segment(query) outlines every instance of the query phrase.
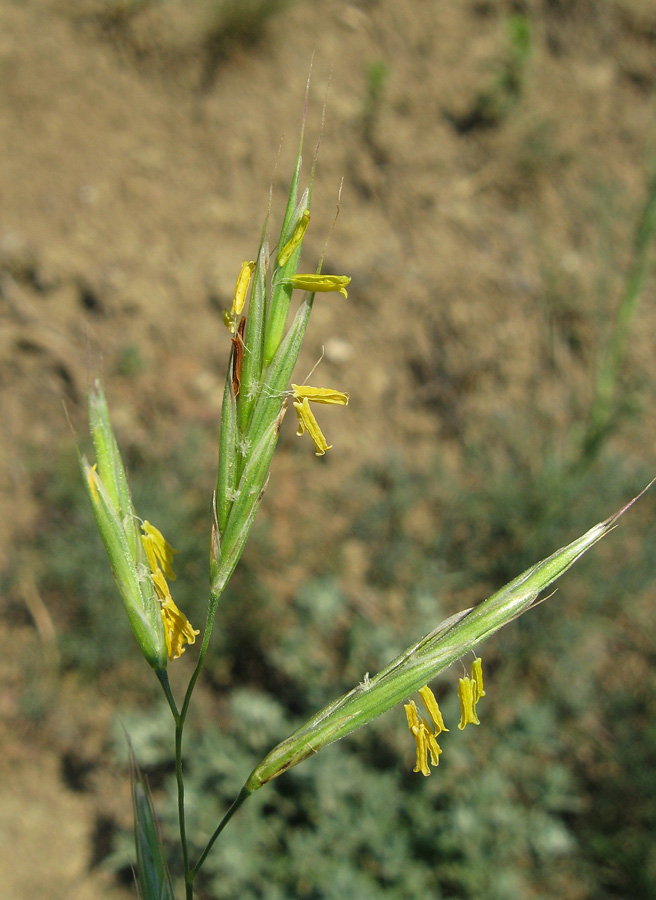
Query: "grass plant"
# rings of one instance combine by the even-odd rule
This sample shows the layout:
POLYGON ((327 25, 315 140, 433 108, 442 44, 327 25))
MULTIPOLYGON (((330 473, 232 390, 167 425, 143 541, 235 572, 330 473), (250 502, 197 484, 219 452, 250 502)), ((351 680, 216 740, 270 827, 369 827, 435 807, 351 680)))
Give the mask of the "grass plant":
MULTIPOLYGON (((295 717, 280 700, 249 691, 236 692, 231 701, 232 739, 208 732, 198 741, 185 741, 187 720, 200 674, 206 666, 214 624, 222 617, 232 580, 265 493, 282 420, 291 406, 297 418, 298 432, 321 457, 332 449, 321 429, 321 404, 348 405, 348 394, 340 388, 291 383, 317 292, 342 295, 316 301, 348 303, 349 276, 323 273, 321 260, 313 273, 299 273, 300 256, 310 219, 314 167, 306 190, 301 190, 302 136, 277 245, 270 251, 268 215, 254 259, 242 263, 232 304, 223 317, 232 339, 222 405, 217 475, 209 525, 209 587, 203 629, 195 627, 171 596, 181 597, 175 577, 176 553, 155 523, 140 518, 141 502, 132 496, 101 383, 97 380, 89 393, 89 415, 96 462, 79 457, 86 489, 133 636, 163 692, 171 716, 167 718, 173 752, 177 852, 162 839, 147 783, 134 768, 133 789, 138 886, 144 900, 176 896, 169 858, 179 863, 186 900, 191 900, 201 882, 220 896, 312 896, 306 885, 320 859, 326 873, 326 898, 350 893, 359 898, 376 897, 379 884, 395 884, 397 898, 432 891, 434 896, 520 896, 516 875, 499 867, 495 894, 485 883, 485 865, 470 866, 495 855, 495 816, 506 810, 516 842, 548 866, 570 840, 555 814, 532 822, 530 801, 525 806, 526 818, 514 820, 510 802, 505 806, 501 744, 486 761, 476 731, 495 692, 494 678, 485 682, 478 648, 490 637, 552 595, 543 593, 616 526, 634 500, 538 562, 530 561, 492 591, 486 601, 430 623, 428 633, 411 636, 407 648, 388 655, 377 672, 364 672, 350 690, 335 682, 336 700, 306 709, 317 701, 309 685, 295 717), (324 756, 320 750, 346 737, 382 769, 381 755, 396 760, 401 743, 384 740, 376 719, 395 706, 405 727, 416 773, 404 791, 386 768, 396 818, 408 826, 379 829, 388 812, 378 801, 374 782, 365 777, 365 762, 352 756, 346 742, 324 756), (454 758, 463 778, 449 783, 454 793, 448 802, 437 779, 424 780, 440 762, 442 745, 454 758), (176 698, 169 679, 169 667, 185 652, 197 654, 187 688, 176 698), (413 870, 407 859, 430 857, 434 840, 452 868, 442 866, 439 885, 426 866, 413 870), (472 813, 463 780, 494 800, 482 822, 472 813), (437 698, 427 683, 462 659, 460 676, 437 698), (260 890, 247 886, 242 875, 268 855, 274 862, 260 867, 260 890), (367 828, 385 840, 379 850, 362 849, 360 833, 367 828), (413 801, 425 789, 434 799, 433 816, 413 801), (328 833, 318 825, 327 809, 341 809, 328 833), (298 828, 300 815, 317 824, 313 845, 310 831, 298 828), (309 760, 308 775, 291 778, 287 771, 309 760), (250 833, 266 818, 270 827, 259 840, 250 833), (369 821, 357 818, 365 795, 369 821), (286 873, 286 851, 297 850, 286 873), (297 290, 305 293, 296 307, 297 290)), ((297 623, 318 621, 314 603, 337 612, 343 599, 333 583, 306 588, 297 623)), ((551 725, 538 704, 519 711, 517 731, 532 752, 551 725)), ((544 778, 537 778, 533 790, 548 797, 554 807, 565 804, 571 789, 551 754, 544 778)), ((312 659, 295 659, 292 645, 284 660, 290 674, 298 664, 299 682, 312 679, 312 659)), ((420 559, 408 565, 427 592, 431 581, 419 571, 420 559)), ((370 632, 360 635, 356 656, 378 637, 370 632)), ((531 652, 535 654, 541 635, 531 636, 531 652)), ((148 742, 135 740, 137 758, 148 742)), ((520 644, 522 631, 508 642, 520 644)), ((318 624, 328 631, 329 616, 318 624)), ((237 657, 244 644, 229 650, 237 657)), ((302 648, 302 632, 294 642, 302 648)))

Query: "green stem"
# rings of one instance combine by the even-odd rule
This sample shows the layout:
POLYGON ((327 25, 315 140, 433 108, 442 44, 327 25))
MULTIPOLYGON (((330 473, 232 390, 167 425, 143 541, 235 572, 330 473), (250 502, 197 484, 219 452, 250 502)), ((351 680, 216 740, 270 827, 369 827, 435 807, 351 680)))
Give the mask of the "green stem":
POLYGON ((182 741, 185 722, 194 688, 203 665, 210 639, 219 596, 211 594, 203 639, 197 663, 189 682, 181 708, 179 711, 171 690, 167 672, 158 670, 157 675, 163 689, 175 723, 175 760, 178 807, 178 815, 186 894, 186 900, 193 900, 193 882, 198 866, 191 872, 189 864, 189 853, 186 828, 183 767, 182 762, 182 741))
POLYGON ((193 894, 192 884, 188 878, 189 872, 189 855, 186 831, 185 804, 184 799, 184 786, 182 762, 182 738, 184 723, 182 719, 178 718, 176 722, 175 739, 175 752, 176 776, 178 799, 178 813, 185 882, 186 896, 186 900, 192 900, 193 894))
POLYGON ((180 714, 180 719, 181 725, 183 728, 191 699, 197 680, 203 665, 206 653, 208 648, 219 598, 219 595, 211 592, 202 644, 200 649, 197 663, 188 685, 183 702, 180 714))
POLYGON ((167 671, 158 671, 157 674, 170 707, 175 723, 175 758, 178 804, 178 814, 181 843, 187 900, 192 900, 192 885, 188 878, 189 870, 189 857, 186 830, 184 799, 184 785, 182 765, 182 737, 184 721, 179 711, 171 690, 167 671))
POLYGON ((192 881, 196 876, 212 847, 222 831, 234 814, 253 791, 244 786, 228 810, 209 840, 197 863, 190 872, 190 877, 192 881))
POLYGON ((650 179, 645 201, 633 239, 633 255, 626 283, 618 308, 613 330, 596 380, 594 397, 583 445, 583 462, 590 462, 597 454, 613 423, 613 418, 616 414, 616 389, 625 357, 630 327, 634 318, 639 298, 644 288, 649 271, 649 251, 656 232, 656 173, 650 179))
POLYGON ((157 670, 157 676, 161 684, 174 719, 178 723, 179 715, 176 703, 171 690, 167 670, 157 670))
POLYGON ((162 670, 157 673, 171 710, 175 723, 175 759, 178 807, 178 815, 186 895, 186 900, 193 900, 193 880, 199 868, 198 864, 192 871, 189 865, 189 853, 186 828, 184 782, 182 759, 182 743, 184 727, 192 695, 198 678, 203 665, 206 653, 208 648, 219 597, 211 594, 203 639, 196 666, 191 676, 180 711, 179 711, 171 690, 167 672, 162 670))
POLYGON ((243 788, 227 812, 210 838, 197 863, 193 868, 189 868, 187 843, 184 822, 184 788, 182 778, 181 751, 182 733, 187 713, 195 685, 201 670, 208 647, 216 611, 220 594, 211 593, 204 635, 197 664, 191 677, 176 726, 176 772, 178 776, 178 787, 180 830, 183 852, 186 892, 186 900, 192 900, 193 894, 193 882, 213 845, 227 823, 248 796, 252 793, 252 789, 243 788))
POLYGON ((157 674, 163 688, 175 722, 175 759, 178 805, 178 814, 186 892, 186 900, 192 900, 193 894, 192 885, 188 878, 189 870, 189 859, 186 829, 184 798, 184 785, 182 765, 182 737, 184 721, 179 711, 171 690, 167 672, 159 670, 157 674))
POLYGON ((229 820, 246 798, 253 791, 243 788, 210 839, 197 864, 191 869, 189 863, 189 852, 187 840, 182 757, 182 743, 184 727, 193 692, 202 668, 209 644, 220 594, 211 591, 203 638, 197 662, 187 687, 181 709, 179 711, 171 690, 167 671, 158 671, 157 673, 175 722, 175 757, 179 828, 183 861, 186 900, 193 900, 193 882, 210 849, 229 820))

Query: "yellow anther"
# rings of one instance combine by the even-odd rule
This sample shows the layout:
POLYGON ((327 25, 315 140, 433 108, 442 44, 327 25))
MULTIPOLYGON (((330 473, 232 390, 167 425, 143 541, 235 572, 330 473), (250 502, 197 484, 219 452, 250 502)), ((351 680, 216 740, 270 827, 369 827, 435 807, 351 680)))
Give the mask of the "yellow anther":
POLYGON ((432 691, 428 686, 423 686, 418 692, 434 725, 437 734, 448 731, 444 723, 443 718, 436 699, 432 691))
POLYGON ((255 261, 243 261, 236 285, 231 312, 235 316, 240 316, 243 310, 252 274, 255 268, 255 261))
POLYGON ((486 694, 483 683, 482 662, 482 658, 478 657, 472 662, 472 667, 471 671, 474 684, 474 689, 475 703, 477 703, 479 699, 485 696, 486 694))
POLYGON ((232 335, 237 332, 237 321, 243 311, 251 279, 256 263, 253 261, 243 261, 237 281, 231 308, 230 310, 224 310, 222 315, 224 323, 232 335))
POLYGON ((98 501, 98 493, 97 482, 101 480, 97 472, 97 463, 94 463, 93 466, 87 467, 87 478, 89 487, 94 501, 98 501))
POLYGON ((186 644, 194 644, 199 631, 193 629, 188 619, 179 609, 171 597, 167 583, 161 570, 159 568, 150 575, 161 605, 161 611, 164 627, 168 658, 172 660, 179 658, 186 649, 186 644))
POLYGON ((152 572, 151 576, 151 580, 155 588, 158 597, 160 601, 166 601, 170 596, 170 592, 165 577, 161 570, 158 567, 157 570, 152 572))
POLYGON ((237 326, 236 325, 236 318, 228 309, 224 309, 222 313, 222 318, 224 324, 231 334, 235 334, 237 326))
POLYGON ((408 722, 408 726, 413 735, 415 734, 415 730, 419 725, 419 719, 417 707, 414 701, 410 700, 408 704, 404 704, 404 710, 405 710, 408 722))
POLYGON ((296 289, 300 289, 312 292, 340 292, 346 300, 348 296, 346 289, 351 280, 350 276, 336 275, 312 274, 296 274, 287 280, 296 289))
POLYGON ((438 744, 427 720, 419 717, 415 702, 411 700, 404 707, 406 713, 409 729, 416 741, 416 765, 413 771, 417 773, 421 772, 425 776, 431 775, 428 760, 430 754, 431 765, 435 766, 439 765, 439 757, 442 751, 438 744))
POLYGON ((430 769, 428 763, 428 742, 427 737, 429 733, 421 721, 415 733, 416 747, 416 764, 413 771, 417 773, 421 772, 425 776, 430 775, 430 769))
MULTIPOLYGON (((427 723, 422 718, 422 722, 427 732, 427 745, 431 759, 431 765, 435 766, 439 765, 439 758, 442 752, 442 750, 437 742, 435 735, 430 730, 427 723)), ((422 774, 430 774, 425 772, 422 774)))
POLYGON ((465 728, 467 724, 480 724, 475 707, 476 703, 474 695, 474 689, 475 683, 468 677, 459 679, 458 695, 461 709, 461 720, 457 727, 461 730, 465 728))
POLYGON ((168 657, 172 660, 179 658, 186 649, 186 644, 195 644, 196 637, 200 632, 194 629, 186 617, 178 608, 170 596, 167 601, 163 601, 161 610, 164 626, 168 657))
POLYGON ((299 436, 307 431, 315 445, 317 451, 316 455, 321 456, 330 448, 310 408, 310 401, 327 404, 347 406, 349 398, 347 393, 327 388, 319 388, 303 385, 292 384, 293 404, 299 420, 299 427, 297 432, 299 436))
POLYGON ((170 580, 175 580, 176 577, 172 569, 173 555, 177 553, 165 539, 159 530, 153 526, 148 521, 144 521, 141 526, 144 533, 141 538, 151 570, 154 574, 160 566, 165 576, 170 580))
POLYGON ((299 401, 306 399, 309 401, 335 405, 340 405, 344 406, 348 405, 349 397, 348 393, 339 391, 334 389, 313 387, 306 385, 291 384, 294 400, 299 401))
POLYGON ((324 436, 310 408, 308 398, 298 401, 294 401, 293 405, 296 411, 299 423, 297 435, 300 436, 307 432, 316 447, 316 456, 323 456, 332 445, 328 445, 324 436))
POLYGON ((310 214, 309 210, 305 210, 299 220, 289 241, 286 242, 279 252, 277 260, 278 266, 284 266, 294 252, 302 242, 310 220, 310 214))

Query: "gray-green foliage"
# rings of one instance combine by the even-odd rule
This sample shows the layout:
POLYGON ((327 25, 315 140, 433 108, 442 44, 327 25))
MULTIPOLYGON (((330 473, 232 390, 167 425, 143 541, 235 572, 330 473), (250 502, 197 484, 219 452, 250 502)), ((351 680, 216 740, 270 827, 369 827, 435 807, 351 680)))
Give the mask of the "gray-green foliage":
MULTIPOLYGON (((413 751, 401 708, 277 779, 250 799, 208 857, 200 882, 211 898, 336 897, 350 886, 357 896, 409 900, 425 893, 437 899, 458 897, 488 900, 576 897, 582 882, 603 899, 614 897, 612 884, 621 884, 623 897, 648 896, 654 885, 647 828, 656 813, 650 763, 656 740, 636 731, 653 706, 651 680, 632 701, 616 691, 607 695, 597 688, 603 647, 591 654, 585 635, 605 634, 624 606, 625 584, 634 596, 643 591, 654 563, 648 533, 643 557, 636 553, 631 568, 584 563, 570 574, 558 597, 504 631, 503 646, 490 644, 481 728, 444 736, 441 766, 426 780, 411 773, 413 751), (612 784, 582 761, 599 755, 598 728, 619 736, 612 784), (626 791, 633 798, 629 807, 620 803, 626 791), (590 734, 582 730, 582 720, 593 726, 590 734)), ((383 618, 373 623, 354 613, 336 578, 324 578, 302 587, 276 626, 262 609, 262 595, 246 611, 254 616, 248 652, 269 674, 246 689, 218 696, 217 724, 204 726, 196 736, 187 774, 194 828, 207 834, 239 789, 244 773, 320 703, 362 676, 362 659, 374 670, 398 651, 430 618, 430 601, 424 593, 410 591, 401 633, 383 618)), ((386 549, 398 554, 400 583, 440 550, 442 595, 481 577, 489 567, 497 584, 522 567, 531 554, 582 517, 595 517, 644 480, 641 474, 624 473, 622 483, 613 482, 614 465, 565 490, 562 502, 555 505, 549 479, 498 477, 453 505, 444 527, 454 540, 432 534, 424 546, 399 543, 399 530, 425 491, 426 479, 404 479, 403 505, 393 488, 355 524, 356 531, 375 543, 382 561, 386 549), (473 558, 455 538, 478 533, 473 558), (501 545, 509 562, 490 566, 501 545), (604 496, 591 490, 593 482, 606 485, 604 496), (522 547, 521 533, 530 537, 528 551, 522 547)), ((448 725, 457 720, 456 671, 447 671, 435 685, 448 725)), ((244 645, 230 637, 241 618, 229 611, 220 654, 238 659, 244 645)), ((384 606, 386 590, 395 586, 388 572, 374 590, 374 604, 384 606)), ((175 838, 175 812, 172 804, 164 821, 168 837, 175 838)), ((607 766, 615 745, 611 743, 599 761, 607 766)), ((399 468, 392 465, 385 478, 388 489, 399 468)), ((446 501, 437 482, 435 502, 446 501)), ((239 592, 225 601, 238 608, 239 592)))
MULTIPOLYGON (((401 708, 258 791, 226 830, 206 864, 208 897, 330 897, 333 876, 342 884, 351 877, 363 892, 394 900, 429 890, 432 896, 484 898, 575 897, 579 879, 601 900, 640 900, 656 891, 650 836, 656 826, 656 680, 648 668, 645 677, 600 688, 608 659, 603 646, 616 640, 623 651, 612 665, 639 672, 654 651, 649 629, 638 626, 647 613, 656 534, 642 521, 634 534, 630 518, 600 549, 604 563, 588 558, 571 571, 558 596, 504 631, 503 654, 492 643, 486 655, 488 692, 481 727, 447 743, 440 767, 428 780, 412 774, 411 742, 401 708), (339 842, 347 832, 358 838, 348 851, 339 842), (341 848, 337 862, 328 862, 332 844, 341 848)), ((648 474, 612 460, 567 482, 549 463, 537 478, 528 460, 488 477, 492 465, 482 452, 470 455, 468 488, 398 465, 363 473, 352 488, 361 511, 354 519, 351 534, 372 549, 368 591, 373 608, 384 609, 388 592, 404 591, 404 621, 370 620, 352 605, 335 575, 304 584, 280 615, 272 616, 265 589, 248 554, 226 594, 222 626, 208 667, 218 687, 214 722, 196 723, 188 766, 190 807, 201 834, 208 833, 256 761, 324 701, 378 668, 453 607, 455 591, 470 591, 473 584, 501 585, 583 521, 594 521, 645 483, 648 474), (440 524, 421 541, 410 539, 407 522, 431 482, 440 524), (228 702, 225 690, 233 682, 250 685, 228 702)), ((47 481, 50 513, 42 530, 43 552, 49 551, 48 581, 40 583, 50 604, 61 591, 73 622, 79 623, 63 648, 68 664, 117 665, 132 645, 123 617, 102 615, 113 589, 71 457, 47 481)), ((198 468, 198 451, 190 446, 166 464, 167 479, 145 483, 143 470, 132 465, 134 501, 160 524, 171 514, 166 489, 174 491, 198 468)), ((197 502, 165 529, 192 568, 175 585, 189 603, 204 583, 204 504, 197 502)), ((160 773, 172 764, 170 734, 136 727, 136 720, 125 721, 145 772, 160 773)), ((448 671, 436 685, 448 723, 457 715, 453 675, 448 671)), ((176 839, 174 802, 163 813, 163 828, 172 848, 176 839)), ((266 530, 255 528, 254 555, 270 559, 266 530)))
MULTIPOLYGON (((486 655, 488 689, 481 727, 447 744, 440 767, 428 780, 412 774, 412 748, 401 709, 273 782, 249 801, 205 863, 209 897, 254 896, 330 896, 333 880, 353 880, 365 896, 405 898, 407 886, 440 897, 496 898, 575 897, 579 878, 599 900, 640 900, 656 891, 650 836, 656 826, 656 680, 645 664, 654 650, 646 620, 656 540, 644 521, 633 534, 630 519, 600 549, 604 563, 588 558, 571 571, 558 596, 504 631, 503 658, 493 644, 486 655), (612 666, 646 672, 646 677, 601 688, 609 659, 603 647, 614 642, 622 649, 612 666), (339 842, 346 832, 358 837, 348 852, 339 842), (328 862, 331 845, 341 848, 337 864, 328 862), (330 800, 331 777, 338 791, 330 800)), ((645 483, 648 474, 612 460, 565 483, 557 468, 547 463, 537 478, 528 460, 489 477, 491 464, 481 451, 470 456, 467 489, 397 464, 362 474, 352 489, 362 512, 354 518, 352 535, 372 548, 368 590, 373 608, 385 609, 387 592, 404 591, 404 621, 370 620, 353 606, 336 576, 326 576, 302 586, 281 615, 273 616, 250 552, 225 596, 222 626, 208 667, 218 686, 215 722, 195 725, 189 768, 190 807, 201 834, 208 834, 254 764, 279 740, 327 699, 377 669, 457 604, 451 597, 482 580, 488 586, 501 585, 583 521, 594 521, 645 483), (410 538, 406 522, 431 482, 441 525, 419 541, 410 538), (228 703, 225 691, 232 681, 250 684, 228 703)), ((113 589, 71 457, 47 479, 49 512, 41 536, 49 560, 47 581, 40 582, 50 605, 60 592, 77 627, 64 645, 65 661, 88 667, 117 665, 132 645, 123 617, 102 615, 113 589)), ((204 583, 204 503, 182 508, 166 530, 191 568, 175 585, 190 601, 204 583)), ((198 451, 190 446, 167 462, 165 480, 145 483, 143 470, 132 465, 134 500, 156 521, 166 524, 168 488, 176 493, 198 464, 198 451)), ((171 762, 170 736, 151 729, 141 734, 131 720, 127 724, 145 772, 161 773, 171 762)), ((436 686, 448 722, 458 714, 450 672, 436 686)), ((165 835, 175 842, 175 810, 172 802, 162 818, 165 835)), ((256 527, 254 555, 270 558, 265 531, 256 527)))

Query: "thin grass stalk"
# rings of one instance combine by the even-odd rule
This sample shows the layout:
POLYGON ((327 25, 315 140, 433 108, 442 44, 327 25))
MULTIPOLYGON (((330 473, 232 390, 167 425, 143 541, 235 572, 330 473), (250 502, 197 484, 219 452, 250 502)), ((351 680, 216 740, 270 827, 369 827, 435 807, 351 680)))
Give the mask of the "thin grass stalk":
POLYGON ((589 463, 595 458, 612 427, 617 413, 617 389, 625 358, 630 328, 634 319, 640 297, 644 289, 649 271, 651 246, 656 235, 656 170, 649 182, 646 199, 634 235, 632 260, 624 290, 618 308, 612 332, 596 379, 594 396, 586 432, 584 436, 582 452, 583 462, 589 463))

